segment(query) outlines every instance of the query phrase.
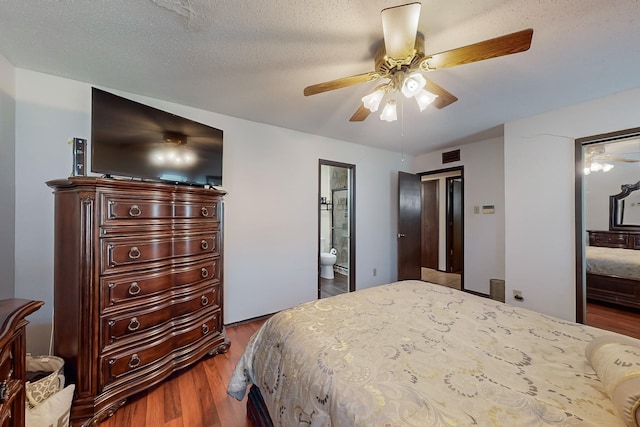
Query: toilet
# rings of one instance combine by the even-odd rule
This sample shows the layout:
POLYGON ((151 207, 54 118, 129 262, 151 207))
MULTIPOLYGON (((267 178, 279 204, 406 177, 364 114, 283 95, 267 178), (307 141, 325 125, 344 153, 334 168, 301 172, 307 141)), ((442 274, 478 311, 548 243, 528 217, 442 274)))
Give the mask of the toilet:
POLYGON ((325 238, 320 238, 320 277, 326 279, 334 279, 334 272, 333 267, 337 260, 337 253, 336 249, 332 248, 329 253, 324 252, 325 248, 325 238))

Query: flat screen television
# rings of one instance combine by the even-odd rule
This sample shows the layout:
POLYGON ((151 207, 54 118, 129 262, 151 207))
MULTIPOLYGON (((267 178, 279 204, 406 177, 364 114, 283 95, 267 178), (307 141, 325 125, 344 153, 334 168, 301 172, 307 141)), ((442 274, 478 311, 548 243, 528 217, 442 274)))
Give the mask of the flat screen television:
POLYGON ((188 184, 222 186, 223 131, 113 94, 96 88, 92 88, 91 139, 91 171, 114 177, 128 177, 188 184))

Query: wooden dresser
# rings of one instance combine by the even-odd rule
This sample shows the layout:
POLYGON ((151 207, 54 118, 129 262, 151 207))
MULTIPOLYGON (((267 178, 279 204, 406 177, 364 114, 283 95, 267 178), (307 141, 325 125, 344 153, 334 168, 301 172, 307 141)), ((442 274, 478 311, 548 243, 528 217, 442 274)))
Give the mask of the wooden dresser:
POLYGON ((588 231, 589 241, 590 246, 632 249, 640 249, 640 232, 632 231, 588 231))
POLYGON ((95 424, 122 406, 128 397, 163 380, 176 370, 195 363, 203 357, 227 351, 230 344, 223 329, 222 220, 222 191, 181 185, 87 177, 75 177, 46 183, 55 190, 55 280, 54 353, 65 359, 65 373, 69 381, 76 384, 76 396, 70 413, 73 426, 95 424))
POLYGON ((25 423, 26 342, 25 335, 25 328, 28 323, 24 317, 36 311, 42 306, 44 302, 19 299, 0 300, 0 427, 22 427, 25 423))

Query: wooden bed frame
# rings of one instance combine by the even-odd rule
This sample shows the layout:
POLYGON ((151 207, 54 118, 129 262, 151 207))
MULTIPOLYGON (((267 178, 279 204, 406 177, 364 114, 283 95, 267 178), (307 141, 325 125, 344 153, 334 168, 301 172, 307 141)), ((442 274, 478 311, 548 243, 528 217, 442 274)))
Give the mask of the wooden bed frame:
POLYGON ((274 426, 258 387, 254 385, 251 385, 247 401, 247 415, 254 427, 272 427, 274 426))
MULTIPOLYGON (((587 299, 596 301, 600 301, 640 309, 640 281, 622 277, 588 273, 587 271, 586 276, 586 283, 587 299)), ((588 231, 589 237, 589 245, 593 246, 617 248, 640 250, 640 232, 634 231, 588 231)))

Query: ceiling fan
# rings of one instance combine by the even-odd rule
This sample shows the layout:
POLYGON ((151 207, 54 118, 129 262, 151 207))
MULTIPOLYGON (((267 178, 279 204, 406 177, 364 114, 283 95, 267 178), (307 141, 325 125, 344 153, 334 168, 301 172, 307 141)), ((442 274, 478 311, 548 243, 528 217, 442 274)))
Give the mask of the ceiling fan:
POLYGON ((415 2, 399 6, 383 9, 381 13, 384 44, 383 42, 375 54, 375 67, 374 71, 329 81, 309 86, 304 89, 304 96, 313 95, 358 84, 384 79, 388 81, 376 87, 373 92, 362 98, 363 102, 349 121, 364 121, 372 111, 376 111, 385 95, 392 94, 386 104, 380 118, 391 122, 397 118, 395 106, 396 101, 393 95, 399 92, 408 98, 415 98, 421 111, 431 103, 437 108, 442 109, 459 99, 435 83, 424 78, 423 73, 484 60, 529 50, 533 33, 533 29, 527 29, 451 50, 429 55, 425 54, 424 36, 417 31, 420 15, 421 3, 415 2))
MULTIPOLYGON (((600 171, 607 172, 615 167, 611 162, 632 163, 639 163, 640 160, 627 157, 621 157, 626 154, 618 152, 616 156, 613 155, 606 152, 605 145, 593 145, 585 149, 584 158, 584 174, 588 175, 592 172, 596 172, 600 171)), ((628 153, 636 156, 637 156, 637 153, 628 153)))

